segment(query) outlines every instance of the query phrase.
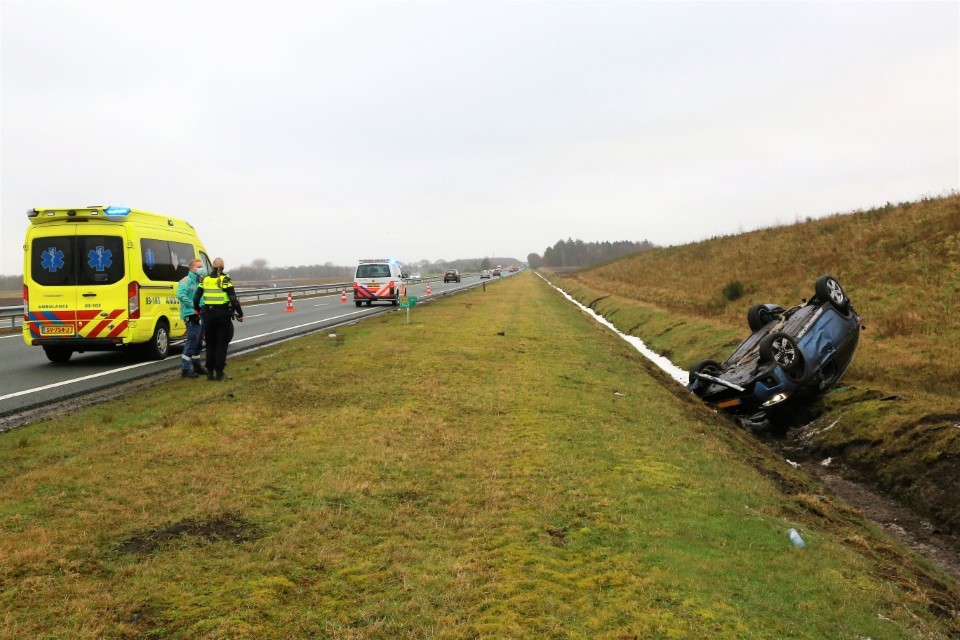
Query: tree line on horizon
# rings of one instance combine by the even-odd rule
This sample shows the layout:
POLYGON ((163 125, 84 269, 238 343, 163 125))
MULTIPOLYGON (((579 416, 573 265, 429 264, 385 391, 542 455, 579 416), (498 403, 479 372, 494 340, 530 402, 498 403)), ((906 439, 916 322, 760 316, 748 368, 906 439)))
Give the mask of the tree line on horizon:
POLYGON ((585 242, 579 239, 575 240, 569 238, 565 240, 560 240, 551 247, 546 248, 542 256, 535 253, 528 254, 527 261, 531 268, 546 267, 587 267, 631 254, 654 249, 658 246, 646 240, 640 241, 623 241, 585 242))
MULTIPOLYGON (((266 259, 254 259, 251 263, 242 265, 234 269, 227 269, 234 281, 253 281, 273 279, 339 278, 352 279, 357 265, 336 265, 328 261, 321 265, 292 266, 288 267, 271 267, 266 259)), ((439 274, 451 268, 464 272, 475 272, 501 265, 505 268, 511 265, 521 265, 520 261, 510 257, 486 257, 474 259, 461 259, 449 261, 441 259, 436 261, 424 260, 409 262, 400 262, 403 273, 439 274)))

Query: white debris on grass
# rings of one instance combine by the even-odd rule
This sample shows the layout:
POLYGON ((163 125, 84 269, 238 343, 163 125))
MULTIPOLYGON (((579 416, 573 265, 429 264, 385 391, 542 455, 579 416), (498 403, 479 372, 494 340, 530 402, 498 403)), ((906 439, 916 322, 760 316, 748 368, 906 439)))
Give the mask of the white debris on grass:
POLYGON ((787 459, 784 460, 790 465, 795 468, 800 468, 801 465, 798 463, 787 459))
POLYGON ((689 380, 689 372, 682 369, 673 364, 670 360, 656 353, 647 347, 642 340, 636 337, 627 335, 618 330, 615 326, 602 316, 580 303, 560 288, 555 285, 538 272, 537 275, 571 302, 590 315, 599 323, 605 326, 625 340, 678 383, 685 387, 689 380))
POLYGON ((832 462, 832 457, 829 457, 821 461, 820 465, 826 467, 830 466, 832 462))

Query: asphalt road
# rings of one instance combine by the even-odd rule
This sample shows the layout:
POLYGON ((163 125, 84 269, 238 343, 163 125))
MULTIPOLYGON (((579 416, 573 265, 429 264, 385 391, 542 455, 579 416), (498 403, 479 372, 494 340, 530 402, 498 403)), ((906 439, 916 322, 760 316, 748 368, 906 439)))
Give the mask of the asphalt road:
MULTIPOLYGON (((170 356, 160 361, 145 361, 134 351, 75 353, 68 363, 60 365, 49 362, 41 348, 27 346, 19 333, 0 336, 0 416, 6 415, 126 382, 138 378, 179 368, 182 346, 172 347, 170 356)), ((341 303, 339 295, 294 299, 295 312, 285 312, 286 300, 256 304, 244 304, 244 323, 234 323, 235 335, 229 349, 230 355, 368 316, 399 309, 384 303, 375 303, 371 306, 356 307, 348 290, 347 303, 341 303)), ((430 282, 433 298, 479 285, 480 281, 476 276, 464 278, 461 283, 430 282)), ((418 297, 418 304, 427 301, 426 284, 408 284, 407 294, 418 297)))

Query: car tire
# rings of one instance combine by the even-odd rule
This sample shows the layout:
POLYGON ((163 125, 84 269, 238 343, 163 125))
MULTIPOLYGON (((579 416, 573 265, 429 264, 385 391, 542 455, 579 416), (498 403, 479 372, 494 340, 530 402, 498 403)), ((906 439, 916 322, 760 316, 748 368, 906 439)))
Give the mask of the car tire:
POLYGON ((689 373, 688 381, 690 385, 692 385, 697 382, 703 382, 694 375, 697 373, 707 373, 711 375, 719 374, 721 369, 721 364, 715 360, 705 359, 694 364, 689 373))
POLYGON ((360 300, 356 301, 355 302, 355 306, 359 308, 362 304, 362 301, 358 301, 360 300))
POLYGON ((366 306, 368 306, 368 307, 372 305, 372 301, 370 300, 366 300, 366 306))
POLYGON ((772 319, 771 315, 765 305, 754 305, 747 311, 747 322, 749 327, 752 332, 756 332, 763 328, 772 319))
POLYGON ((832 275, 824 275, 817 279, 814 286, 817 297, 823 301, 828 301, 840 312, 846 313, 850 305, 850 301, 838 281, 832 275))
POLYGON ((49 361, 56 364, 62 364, 69 361, 73 353, 73 349, 61 346, 44 346, 43 349, 49 361))
POLYGON ((169 326, 165 318, 161 318, 156 325, 152 336, 149 342, 145 343, 144 350, 146 354, 150 359, 159 360, 166 358, 169 353, 170 346, 169 326))
POLYGON ((803 370, 803 358, 795 339, 787 333, 781 332, 774 332, 764 337, 760 343, 759 349, 760 361, 765 362, 773 362, 780 366, 784 371, 793 376, 798 376, 803 370))

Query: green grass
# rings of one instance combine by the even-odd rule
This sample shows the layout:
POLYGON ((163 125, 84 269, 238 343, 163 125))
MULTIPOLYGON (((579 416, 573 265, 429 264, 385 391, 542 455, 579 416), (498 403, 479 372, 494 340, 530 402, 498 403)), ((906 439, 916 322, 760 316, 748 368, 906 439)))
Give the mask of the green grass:
POLYGON ((140 394, 18 429, 0 437, 0 637, 313 638, 946 638, 957 633, 958 588, 832 501, 808 481, 668 383, 632 349, 584 316, 530 273, 413 310, 411 325, 398 313, 288 343, 230 361, 226 383, 174 379, 140 394), (794 550, 784 532, 798 527, 810 546, 794 550))
POLYGON ((827 411, 812 442, 812 453, 836 458, 858 480, 870 482, 955 531, 960 531, 960 481, 955 464, 960 455, 960 430, 952 427, 960 421, 960 323, 956 320, 960 286, 960 194, 845 214, 639 254, 571 275, 550 277, 577 299, 607 316, 618 328, 639 338, 686 369, 705 357, 723 361, 748 334, 745 311, 754 304, 773 302, 789 307, 812 295, 814 280, 830 272, 840 280, 866 324, 854 362, 843 382, 845 388, 826 398, 827 411), (733 281, 743 284, 743 297, 730 301, 723 291, 733 281), (839 419, 835 429, 822 429, 839 419))

